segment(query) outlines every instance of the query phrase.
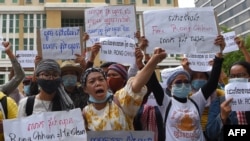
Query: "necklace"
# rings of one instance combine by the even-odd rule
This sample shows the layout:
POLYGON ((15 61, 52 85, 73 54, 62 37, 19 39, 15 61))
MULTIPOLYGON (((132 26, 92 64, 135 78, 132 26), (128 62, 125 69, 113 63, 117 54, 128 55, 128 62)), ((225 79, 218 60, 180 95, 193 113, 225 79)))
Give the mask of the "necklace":
POLYGON ((43 106, 47 112, 50 111, 51 106, 51 102, 50 101, 48 108, 44 102, 44 100, 41 100, 43 106))
POLYGON ((42 100, 40 94, 39 97, 43 106, 47 112, 50 111, 51 107, 51 102, 50 100, 49 106, 46 106, 45 102, 44 104, 44 100, 42 100))

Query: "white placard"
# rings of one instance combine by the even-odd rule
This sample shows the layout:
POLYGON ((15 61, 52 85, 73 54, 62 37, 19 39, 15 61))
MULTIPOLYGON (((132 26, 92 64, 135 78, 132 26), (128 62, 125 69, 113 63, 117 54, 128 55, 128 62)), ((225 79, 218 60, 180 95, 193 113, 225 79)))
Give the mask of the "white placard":
POLYGON ((42 56, 43 59, 52 59, 57 60, 61 59, 64 60, 71 59, 75 59, 75 54, 81 54, 82 50, 81 32, 80 27, 64 27, 62 28, 50 28, 40 29, 41 44, 42 56))
POLYGON ((126 37, 134 39, 134 34, 136 31, 136 19, 135 6, 133 5, 119 5, 114 6, 109 6, 90 8, 85 10, 85 26, 86 24, 85 31, 90 35, 90 39, 87 42, 87 47, 91 47, 94 43, 99 42, 100 37, 126 37))
POLYGON ((187 54, 186 56, 188 60, 190 69, 194 71, 202 72, 206 72, 211 71, 212 67, 211 62, 215 58, 215 54, 187 54))
POLYGON ((135 42, 133 39, 125 37, 106 37, 104 38, 100 38, 100 42, 102 46, 102 47, 100 51, 100 60, 107 62, 112 61, 110 62, 115 62, 129 64, 134 64, 135 62, 135 42))
POLYGON ((5 141, 71 141, 69 140, 76 141, 85 141, 87 140, 87 136, 83 119, 80 108, 79 108, 68 111, 49 112, 45 112, 38 114, 34 114, 30 116, 26 117, 13 119, 3 120, 4 132, 5 141))
POLYGON ((232 102, 231 103, 231 107, 232 111, 250 111, 250 83, 244 82, 236 82, 234 83, 228 83, 225 87, 225 95, 226 99, 233 98, 232 102))
POLYGON ((18 58, 17 59, 20 64, 23 68, 34 68, 35 66, 35 65, 34 61, 37 54, 37 51, 35 50, 17 50, 16 52, 16 56, 18 56, 18 58))
POLYGON ((235 51, 239 50, 239 49, 235 41, 234 40, 236 36, 235 31, 231 31, 233 32, 229 32, 222 34, 225 40, 226 45, 223 51, 223 53, 226 53, 235 51))
POLYGON ((149 41, 149 46, 147 49, 147 53, 152 53, 154 48, 154 47, 158 46, 164 48, 169 53, 179 54, 192 53, 214 53, 218 52, 220 48, 218 46, 214 45, 214 41, 219 34, 213 7, 204 7, 200 8, 176 8, 160 10, 155 10, 147 11, 143 12, 144 28, 146 37, 149 41))

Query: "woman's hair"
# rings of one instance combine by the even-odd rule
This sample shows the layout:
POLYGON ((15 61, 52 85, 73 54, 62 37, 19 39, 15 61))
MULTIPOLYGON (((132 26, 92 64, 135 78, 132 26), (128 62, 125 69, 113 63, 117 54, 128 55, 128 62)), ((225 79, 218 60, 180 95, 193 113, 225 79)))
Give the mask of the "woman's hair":
POLYGON ((245 61, 237 61, 239 62, 234 62, 236 63, 232 64, 229 70, 230 73, 231 68, 236 65, 239 65, 243 67, 247 70, 248 75, 250 75, 250 63, 249 63, 245 61))

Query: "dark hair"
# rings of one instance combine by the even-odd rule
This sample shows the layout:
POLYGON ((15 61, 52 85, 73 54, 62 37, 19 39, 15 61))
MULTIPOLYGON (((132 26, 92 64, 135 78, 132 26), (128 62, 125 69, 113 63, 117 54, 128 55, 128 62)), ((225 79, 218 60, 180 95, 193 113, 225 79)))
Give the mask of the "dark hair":
POLYGON ((234 62, 236 63, 232 64, 229 70, 229 74, 231 69, 231 68, 236 65, 239 65, 243 67, 247 70, 248 75, 250 75, 250 63, 249 63, 245 61, 237 61, 239 62, 234 62))
POLYGON ((102 63, 100 66, 100 68, 104 68, 108 67, 113 64, 116 64, 116 62, 104 62, 106 63, 102 63))

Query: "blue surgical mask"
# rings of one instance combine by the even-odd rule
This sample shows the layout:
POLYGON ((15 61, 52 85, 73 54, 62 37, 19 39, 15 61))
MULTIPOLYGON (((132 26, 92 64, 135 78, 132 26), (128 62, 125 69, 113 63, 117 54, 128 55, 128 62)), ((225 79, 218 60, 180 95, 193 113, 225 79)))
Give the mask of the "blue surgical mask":
POLYGON ((231 78, 230 80, 229 78, 229 83, 242 82, 246 82, 244 83, 248 82, 248 78, 231 78))
POLYGON ((186 98, 189 94, 191 90, 191 85, 190 84, 186 84, 182 83, 183 84, 177 84, 173 85, 171 91, 173 95, 179 98, 186 98))
POLYGON ((107 92, 105 99, 101 100, 99 100, 95 99, 92 95, 89 95, 89 102, 94 103, 104 103, 105 102, 110 98, 111 94, 110 92, 107 92))
POLYGON ((63 76, 62 77, 63 85, 66 87, 71 87, 76 85, 77 81, 77 76, 75 75, 65 75, 63 76))
POLYGON ((196 91, 200 89, 202 87, 207 83, 207 80, 201 79, 194 79, 196 80, 192 80, 191 84, 194 90, 196 91))
POLYGON ((26 96, 29 96, 30 94, 30 85, 24 85, 23 90, 26 96))

